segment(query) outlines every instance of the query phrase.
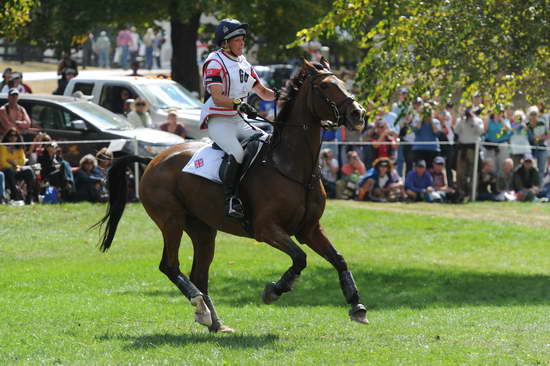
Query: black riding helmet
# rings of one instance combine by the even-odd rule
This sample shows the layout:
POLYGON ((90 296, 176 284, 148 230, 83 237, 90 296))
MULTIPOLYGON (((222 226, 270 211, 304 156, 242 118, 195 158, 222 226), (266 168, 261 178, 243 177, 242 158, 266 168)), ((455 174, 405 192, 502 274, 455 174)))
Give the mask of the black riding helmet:
POLYGON ((238 36, 245 36, 248 28, 248 24, 239 22, 238 20, 232 19, 223 19, 218 25, 215 32, 215 37, 214 41, 216 45, 221 46, 222 42, 238 36))

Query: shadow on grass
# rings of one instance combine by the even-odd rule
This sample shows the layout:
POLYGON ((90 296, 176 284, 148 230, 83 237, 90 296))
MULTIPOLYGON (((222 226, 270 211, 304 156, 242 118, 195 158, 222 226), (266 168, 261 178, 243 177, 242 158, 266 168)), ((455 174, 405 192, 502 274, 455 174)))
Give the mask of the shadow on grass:
POLYGON ((206 334, 155 334, 139 336, 121 335, 115 335, 107 334, 97 337, 99 341, 106 341, 115 340, 129 342, 124 348, 129 350, 154 348, 167 345, 176 347, 197 344, 211 344, 217 347, 228 348, 259 348, 272 344, 278 340, 278 336, 273 334, 257 335, 229 334, 225 334, 218 336, 206 334))
MULTIPOLYGON (((489 305, 494 306, 550 304, 550 276, 540 275, 525 275, 513 273, 485 273, 443 270, 436 271, 405 268, 386 272, 376 269, 369 271, 357 270, 353 272, 360 294, 362 302, 370 309, 389 309, 405 307, 411 308, 477 306, 489 305)), ((307 267, 291 292, 283 295, 276 304, 286 306, 313 305, 317 306, 330 305, 338 306, 346 304, 340 289, 336 271, 327 267, 307 267)), ((215 279, 210 281, 210 293, 215 303, 237 306, 261 303, 260 294, 267 281, 277 280, 279 275, 273 273, 267 278, 264 272, 260 275, 241 277, 223 277, 218 274, 215 279)), ((182 295, 175 289, 139 292, 140 295, 173 297, 182 295)))

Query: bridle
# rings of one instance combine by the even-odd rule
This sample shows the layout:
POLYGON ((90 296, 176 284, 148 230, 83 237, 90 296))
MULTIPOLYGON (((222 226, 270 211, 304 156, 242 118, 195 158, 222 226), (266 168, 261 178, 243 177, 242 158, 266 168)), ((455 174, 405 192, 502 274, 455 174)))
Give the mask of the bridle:
MULTIPOLYGON (((320 96, 330 108, 335 118, 333 124, 339 127, 343 125, 345 116, 340 112, 341 108, 343 108, 348 104, 353 104, 355 101, 354 97, 349 94, 345 93, 345 98, 338 102, 336 102, 327 97, 319 85, 315 84, 315 80, 329 76, 333 76, 335 74, 331 72, 322 72, 324 73, 311 74, 309 77, 312 90, 320 96)), ((310 112, 316 114, 315 110, 310 105, 310 112)), ((320 126, 323 128, 328 128, 324 126, 320 126)))

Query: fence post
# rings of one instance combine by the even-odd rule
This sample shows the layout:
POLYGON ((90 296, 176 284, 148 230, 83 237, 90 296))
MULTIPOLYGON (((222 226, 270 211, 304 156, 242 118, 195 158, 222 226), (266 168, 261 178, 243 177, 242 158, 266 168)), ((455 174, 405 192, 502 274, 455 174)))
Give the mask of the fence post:
POLYGON ((472 187, 472 194, 471 201, 474 202, 476 201, 477 192, 478 176, 478 167, 479 159, 480 145, 480 141, 477 141, 475 145, 474 162, 473 166, 472 187))
MULTIPOLYGON (((136 163, 134 163, 134 174, 135 192, 135 196, 139 201, 139 165, 136 161, 136 163)), ((132 142, 134 150, 134 155, 138 155, 139 151, 137 138, 135 136, 132 140, 132 142)))

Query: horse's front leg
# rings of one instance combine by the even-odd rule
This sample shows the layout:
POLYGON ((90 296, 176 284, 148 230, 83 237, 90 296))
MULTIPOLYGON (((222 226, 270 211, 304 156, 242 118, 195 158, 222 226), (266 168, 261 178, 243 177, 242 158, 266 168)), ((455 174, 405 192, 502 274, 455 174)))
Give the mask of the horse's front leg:
POLYGON ((292 260, 292 265, 281 277, 277 282, 271 282, 266 285, 262 295, 263 303, 270 304, 277 300, 284 293, 292 290, 292 285, 299 276, 301 272, 306 266, 307 257, 304 251, 298 247, 284 230, 278 227, 273 227, 262 230, 257 237, 258 241, 264 241, 273 247, 282 251, 289 255, 292 260))
POLYGON ((359 295, 352 273, 348 270, 346 261, 343 257, 333 246, 322 230, 318 221, 315 225, 297 236, 298 240, 307 245, 333 265, 337 270, 339 275, 341 288, 347 303, 351 305, 351 309, 349 313, 351 320, 364 324, 368 324, 366 307, 360 303, 359 295))

